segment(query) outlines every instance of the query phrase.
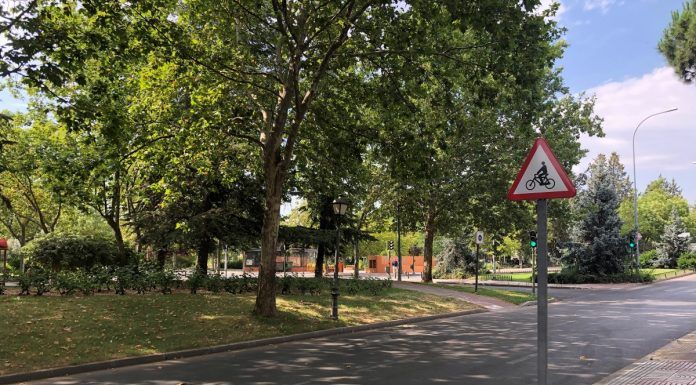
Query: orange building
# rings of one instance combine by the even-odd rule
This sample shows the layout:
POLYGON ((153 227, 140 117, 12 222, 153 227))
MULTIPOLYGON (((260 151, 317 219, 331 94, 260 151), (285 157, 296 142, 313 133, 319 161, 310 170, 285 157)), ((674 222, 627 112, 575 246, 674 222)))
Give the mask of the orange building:
MULTIPOLYGON (((392 263, 397 260, 397 256, 391 256, 391 258, 387 256, 368 256, 368 265, 366 271, 369 273, 379 273, 392 272, 392 263)), ((402 258, 402 272, 405 273, 409 272, 412 273, 423 273, 424 256, 412 256, 404 255, 402 258)), ((433 259, 433 267, 435 267, 435 259, 433 259)))

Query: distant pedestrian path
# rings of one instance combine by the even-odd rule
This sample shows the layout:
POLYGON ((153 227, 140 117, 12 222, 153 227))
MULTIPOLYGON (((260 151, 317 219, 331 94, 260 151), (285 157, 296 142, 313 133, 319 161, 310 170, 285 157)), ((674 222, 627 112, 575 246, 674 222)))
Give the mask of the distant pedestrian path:
POLYGON ((506 308, 515 308, 516 305, 494 298, 473 294, 437 287, 419 284, 404 282, 394 282, 393 286, 400 289, 411 290, 444 297, 459 299, 485 308, 492 311, 505 309, 506 308))

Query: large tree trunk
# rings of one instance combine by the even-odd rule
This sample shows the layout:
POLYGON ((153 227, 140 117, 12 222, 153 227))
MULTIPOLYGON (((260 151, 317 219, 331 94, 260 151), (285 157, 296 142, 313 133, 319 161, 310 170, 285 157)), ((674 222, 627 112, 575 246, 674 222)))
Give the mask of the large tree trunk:
MULTIPOLYGON (((321 208, 319 222, 319 230, 327 230, 331 229, 333 223, 332 218, 333 214, 333 210, 331 205, 332 201, 332 197, 322 196, 321 198, 321 208)), ((323 270, 326 259, 327 251, 327 247, 321 243, 318 248, 315 270, 315 277, 320 279, 323 275, 323 270)))
POLYGON ((204 275, 207 275, 207 271, 208 259, 210 252, 211 246, 211 242, 209 237, 203 237, 200 242, 197 248, 197 271, 204 275))
POLYGON ((156 251, 156 258, 157 264, 160 270, 164 269, 164 267, 166 260, 167 252, 167 248, 161 247, 163 248, 158 248, 156 251))
POLYGON ((282 174, 278 167, 277 163, 273 160, 265 159, 265 177, 266 181, 265 202, 264 214, 262 228, 261 251, 257 297, 254 309, 254 314, 266 317, 270 317, 275 316, 277 312, 276 305, 276 255, 277 241, 280 218, 280 211, 283 181, 282 174))
POLYGON ((429 210, 426 216, 425 227, 424 231, 425 235, 424 240, 424 264, 422 276, 422 282, 432 282, 433 253, 433 243, 435 234, 434 217, 432 210, 429 210))
POLYGON ((357 236, 356 234, 356 238, 353 242, 353 247, 354 261, 355 265, 354 278, 357 279, 359 278, 359 239, 358 241, 357 236))

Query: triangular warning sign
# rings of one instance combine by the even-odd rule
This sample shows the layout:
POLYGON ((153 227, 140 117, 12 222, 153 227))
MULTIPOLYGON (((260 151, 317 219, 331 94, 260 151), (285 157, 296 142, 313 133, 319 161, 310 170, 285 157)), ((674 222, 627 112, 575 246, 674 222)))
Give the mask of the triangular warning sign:
POLYGON ((522 200, 530 200, 560 198, 570 198, 576 196, 576 190, 573 184, 554 155, 547 143, 543 138, 537 138, 513 184, 508 193, 508 199, 517 201, 522 200))

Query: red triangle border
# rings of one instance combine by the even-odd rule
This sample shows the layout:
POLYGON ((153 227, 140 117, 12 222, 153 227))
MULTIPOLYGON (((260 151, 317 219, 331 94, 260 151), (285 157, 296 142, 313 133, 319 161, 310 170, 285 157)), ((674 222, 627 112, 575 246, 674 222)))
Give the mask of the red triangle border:
POLYGON ((543 199, 566 198, 571 198, 576 196, 576 191, 575 187, 565 171, 553 153, 545 139, 540 137, 536 139, 516 178, 508 192, 507 197, 511 201, 534 200, 543 199), (560 177, 562 182, 568 191, 545 192, 541 192, 522 194, 514 194, 522 179, 534 155, 540 148, 547 154, 552 165, 560 177))

